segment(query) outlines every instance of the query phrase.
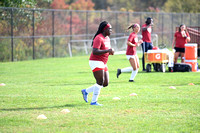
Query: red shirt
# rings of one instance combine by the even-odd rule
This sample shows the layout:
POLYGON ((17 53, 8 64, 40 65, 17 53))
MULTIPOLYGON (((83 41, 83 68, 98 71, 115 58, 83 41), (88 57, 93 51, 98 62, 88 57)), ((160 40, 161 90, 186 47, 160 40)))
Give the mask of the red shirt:
MULTIPOLYGON (((105 37, 101 34, 97 35, 93 41, 93 48, 96 48, 102 50, 107 50, 111 48, 110 43, 110 39, 107 35, 107 37, 105 37)), ((99 55, 95 55, 94 56, 93 51, 90 56, 90 59, 88 60, 101 61, 105 63, 103 64, 106 64, 108 60, 109 53, 107 53, 99 55)))
MULTIPOLYGON (((187 43, 187 40, 184 36, 183 38, 181 32, 177 31, 174 35, 175 39, 176 37, 176 42, 175 47, 181 48, 185 48, 185 44, 187 43)), ((188 32, 186 32, 186 34, 189 38, 190 37, 188 32)))
MULTIPOLYGON (((128 41, 132 42, 131 43, 136 45, 138 41, 138 38, 137 33, 136 35, 133 31, 129 36, 128 41)), ((127 47, 126 54, 127 55, 136 55, 136 46, 133 47, 128 45, 127 47)))
MULTIPOLYGON (((151 35, 152 29, 150 25, 147 29, 148 30, 144 30, 144 32, 142 29, 142 36, 144 37, 141 39, 145 42, 147 42, 151 43, 151 35)), ((147 25, 148 24, 144 24, 143 26, 142 24, 142 28, 146 27, 147 25)))

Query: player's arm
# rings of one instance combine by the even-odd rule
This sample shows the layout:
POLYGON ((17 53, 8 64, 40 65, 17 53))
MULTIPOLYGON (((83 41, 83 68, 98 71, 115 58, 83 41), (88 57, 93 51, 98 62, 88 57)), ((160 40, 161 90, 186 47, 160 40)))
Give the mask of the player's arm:
POLYGON ((144 31, 146 30, 151 26, 149 25, 145 26, 147 27, 142 27, 143 32, 144 31))
POLYGON ((191 39, 188 32, 187 32, 185 36, 187 40, 188 43, 189 41, 190 43, 191 39))
POLYGON ((127 41, 127 45, 134 47, 137 46, 129 41, 127 41))
POLYGON ((133 47, 138 46, 144 42, 141 40, 138 41, 137 44, 135 44, 131 43, 128 39, 127 44, 128 45, 133 47))
POLYGON ((189 41, 190 43, 191 38, 190 37, 186 37, 188 43, 189 41))
POLYGON ((176 41, 176 37, 174 37, 173 40, 172 45, 172 49, 174 49, 174 45, 176 41))
POLYGON ((95 55, 99 55, 103 54, 108 53, 112 55, 114 54, 114 49, 111 48, 106 50, 101 50, 97 48, 93 48, 93 54, 95 55))
POLYGON ((143 42, 143 40, 139 40, 137 43, 137 46, 141 45, 143 42))

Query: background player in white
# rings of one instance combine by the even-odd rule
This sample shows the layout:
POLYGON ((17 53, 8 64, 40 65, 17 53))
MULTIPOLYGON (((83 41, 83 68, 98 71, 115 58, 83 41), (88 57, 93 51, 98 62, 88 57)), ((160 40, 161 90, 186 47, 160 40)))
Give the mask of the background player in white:
POLYGON ((114 49, 112 49, 110 43, 110 39, 109 37, 112 31, 112 27, 111 26, 108 22, 104 21, 100 23, 98 30, 93 39, 93 40, 92 44, 93 48, 89 61, 89 64, 93 72, 93 74, 96 80, 96 84, 86 89, 83 89, 82 91, 83 97, 86 102, 88 102, 88 94, 91 92, 93 92, 93 96, 90 105, 96 105, 100 106, 103 104, 100 104, 97 102, 99 94, 100 94, 100 90, 104 87, 108 86, 109 80, 109 74, 107 66, 108 56, 114 54, 114 49))

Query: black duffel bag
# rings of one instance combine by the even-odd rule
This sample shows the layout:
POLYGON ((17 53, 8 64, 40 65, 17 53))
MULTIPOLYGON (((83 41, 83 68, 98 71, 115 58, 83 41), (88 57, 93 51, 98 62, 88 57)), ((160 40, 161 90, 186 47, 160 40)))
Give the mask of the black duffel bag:
POLYGON ((191 64, 181 63, 176 63, 175 65, 174 63, 173 72, 190 72, 192 69, 192 65, 191 64))

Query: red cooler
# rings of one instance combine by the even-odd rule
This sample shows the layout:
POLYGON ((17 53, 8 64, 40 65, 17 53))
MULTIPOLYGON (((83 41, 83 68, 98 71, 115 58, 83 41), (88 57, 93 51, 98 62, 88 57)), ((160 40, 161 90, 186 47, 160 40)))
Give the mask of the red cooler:
POLYGON ((185 60, 185 63, 193 65, 192 66, 192 72, 197 72, 197 60, 185 60))
POLYGON ((197 44, 193 43, 189 43, 185 44, 185 60, 197 60, 197 44))

